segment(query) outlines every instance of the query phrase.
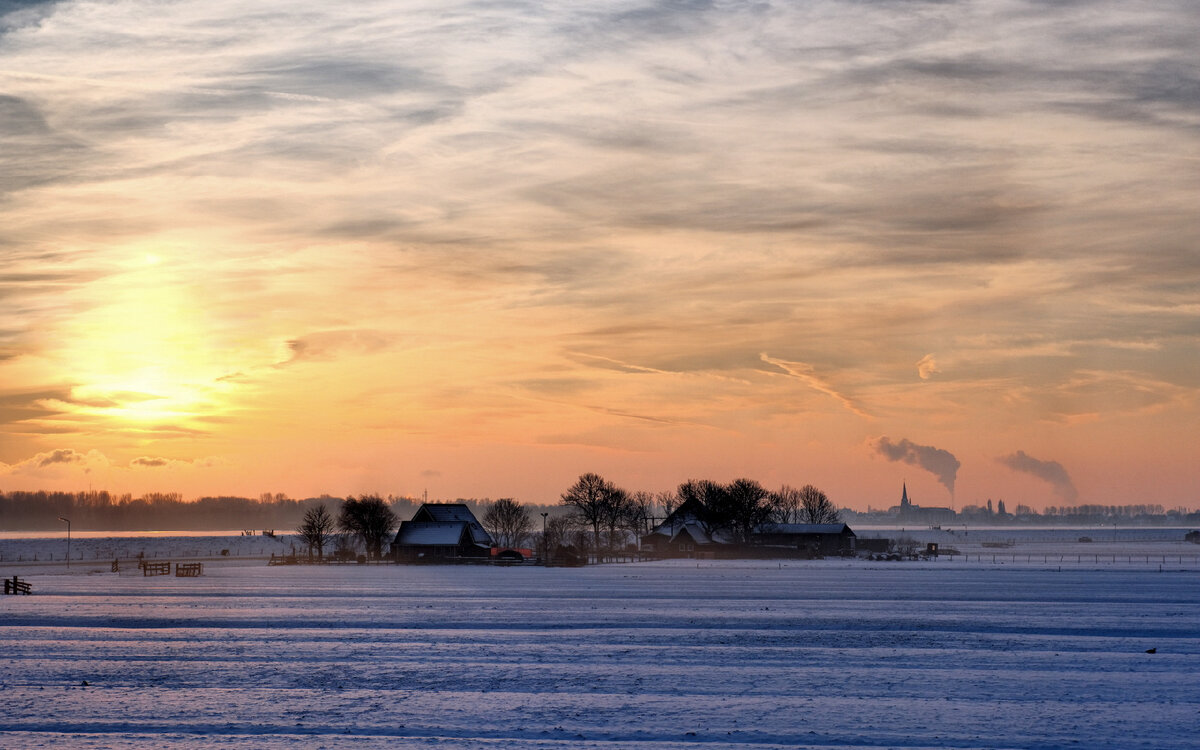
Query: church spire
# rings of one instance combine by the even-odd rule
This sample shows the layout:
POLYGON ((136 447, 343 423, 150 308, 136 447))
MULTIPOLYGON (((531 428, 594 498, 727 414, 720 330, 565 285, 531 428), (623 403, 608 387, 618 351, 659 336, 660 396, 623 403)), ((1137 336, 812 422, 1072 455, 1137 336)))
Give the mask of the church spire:
POLYGON ((909 499, 907 493, 906 483, 903 483, 902 496, 900 503, 901 508, 908 508, 911 504, 909 499))

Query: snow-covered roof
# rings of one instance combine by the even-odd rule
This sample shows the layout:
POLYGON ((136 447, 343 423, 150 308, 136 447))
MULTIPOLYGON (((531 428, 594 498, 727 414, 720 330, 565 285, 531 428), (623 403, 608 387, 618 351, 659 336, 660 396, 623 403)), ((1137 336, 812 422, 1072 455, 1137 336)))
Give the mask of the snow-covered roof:
POLYGON ((449 522, 466 523, 470 529, 472 541, 477 544, 488 546, 492 545, 492 539, 473 514, 467 505, 458 503, 425 503, 415 513, 411 522, 430 522, 445 523, 449 522))
POLYGON ((669 516, 667 521, 660 524, 642 538, 658 536, 674 543, 684 531, 698 545, 715 544, 729 544, 732 540, 724 530, 717 530, 711 535, 705 531, 703 524, 693 518, 687 517, 675 517, 669 516))
POLYGON ((673 542, 681 535, 685 533, 698 545, 706 545, 720 542, 707 534, 699 523, 693 522, 689 522, 680 526, 672 537, 673 542))
POLYGON ((438 522, 477 522, 469 507, 464 504, 434 503, 425 503, 418 510, 418 514, 428 514, 430 520, 438 522))
POLYGON ((402 522, 393 545, 421 546, 456 546, 462 538, 467 525, 463 522, 443 522, 410 521, 402 522))
POLYGON ((831 524, 763 524, 756 528, 756 533, 765 534, 789 534, 794 535, 817 534, 832 534, 853 533, 845 523, 833 523, 831 524))

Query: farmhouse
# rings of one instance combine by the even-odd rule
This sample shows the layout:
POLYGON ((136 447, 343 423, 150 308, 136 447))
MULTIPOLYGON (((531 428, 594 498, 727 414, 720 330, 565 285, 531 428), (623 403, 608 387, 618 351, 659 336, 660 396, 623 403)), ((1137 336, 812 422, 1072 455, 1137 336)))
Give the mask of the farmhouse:
POLYGON ((392 554, 398 562, 440 562, 475 558, 488 559, 493 540, 465 504, 427 503, 419 508, 411 520, 401 523, 391 547, 392 554))
POLYGON ((717 554, 732 549, 731 540, 722 531, 706 527, 704 520, 708 515, 703 505, 697 500, 689 499, 676 508, 659 524, 640 538, 642 552, 661 557, 708 557, 725 556, 717 554))
POLYGON ((823 524, 762 524, 755 528, 748 544, 735 544, 726 530, 714 527, 704 506, 697 500, 688 500, 679 506, 649 533, 641 537, 642 552, 659 557, 697 557, 702 558, 761 557, 765 554, 791 556, 816 557, 854 551, 856 547, 856 535, 845 523, 823 524))

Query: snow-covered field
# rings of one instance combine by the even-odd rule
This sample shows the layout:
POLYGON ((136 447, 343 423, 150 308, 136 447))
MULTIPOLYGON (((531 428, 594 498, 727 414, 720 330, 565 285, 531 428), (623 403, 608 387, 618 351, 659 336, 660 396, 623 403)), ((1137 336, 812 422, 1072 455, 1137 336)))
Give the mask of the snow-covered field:
MULTIPOLYGON (((956 550, 959 560, 1001 563, 1021 563, 1143 566, 1165 564, 1200 569, 1200 545, 1184 542, 1188 528, 1140 528, 936 528, 922 527, 862 527, 855 530, 860 538, 882 537, 912 540, 922 550, 928 542, 939 543, 944 550, 956 550)), ((141 555, 150 560, 196 560, 246 563, 276 555, 303 554, 304 546, 294 534, 282 532, 276 537, 246 536, 235 533, 144 532, 118 536, 97 532, 77 533, 71 542, 72 565, 91 570, 108 570, 114 557, 127 562, 141 555)), ((63 563, 67 550, 65 534, 61 532, 28 535, 17 532, 0 532, 0 572, 6 568, 43 569, 46 563, 63 563)))
MULTIPOLYGON (((249 557, 256 558, 292 554, 302 547, 294 534, 281 534, 275 537, 256 536, 202 534, 190 535, 186 532, 148 532, 120 535, 86 532, 82 535, 77 533, 70 543, 70 556, 74 565, 103 567, 114 559, 129 560, 140 556, 152 560, 173 559, 216 560, 224 557, 232 559, 249 557)), ((67 544, 64 533, 28 535, 11 533, 0 533, 0 568, 19 567, 24 563, 64 562, 67 554, 67 544)))
POLYGON ((670 750, 678 748, 1196 748, 1200 718, 1200 574, 1195 566, 1111 567, 841 561, 644 563, 568 569, 431 566, 271 567, 233 562, 207 564, 202 578, 142 577, 45 566, 21 571, 34 584, 34 595, 0 597, 0 748, 624 748, 670 750))

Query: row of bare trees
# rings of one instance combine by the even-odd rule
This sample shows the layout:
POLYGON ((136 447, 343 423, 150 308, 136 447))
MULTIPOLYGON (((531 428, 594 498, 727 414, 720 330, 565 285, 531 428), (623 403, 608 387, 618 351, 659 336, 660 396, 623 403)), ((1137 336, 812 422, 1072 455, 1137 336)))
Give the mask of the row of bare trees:
POLYGON ((380 559, 383 555, 383 544, 392 537, 398 525, 398 519, 391 507, 380 496, 366 495, 359 498, 349 497, 342 502, 336 520, 329 512, 323 503, 307 510, 296 532, 308 547, 315 552, 318 559, 323 558, 325 548, 339 542, 342 548, 350 547, 347 542, 361 543, 369 559, 380 559))
POLYGON ((646 492, 628 492, 595 473, 585 473, 561 497, 561 503, 575 509, 577 521, 591 528, 593 545, 596 549, 616 547, 629 531, 637 535, 648 530, 659 508, 666 517, 680 505, 690 502, 696 519, 710 536, 723 531, 736 543, 748 543, 755 531, 765 524, 780 523, 822 524, 840 522, 840 514, 826 494, 811 484, 798 489, 785 485, 776 491, 770 491, 754 480, 742 478, 723 484, 709 480, 687 480, 674 491, 652 495, 646 492))
POLYGON ((584 473, 561 497, 562 504, 573 508, 579 522, 591 528, 593 544, 598 549, 604 546, 612 548, 625 532, 639 533, 646 530, 655 511, 654 497, 646 492, 631 493, 594 473, 584 473), (607 546, 601 540, 607 538, 607 546))
POLYGON ((502 498, 486 505, 481 522, 492 537, 497 546, 507 548, 518 548, 532 534, 534 526, 532 518, 527 508, 512 498, 502 498))

